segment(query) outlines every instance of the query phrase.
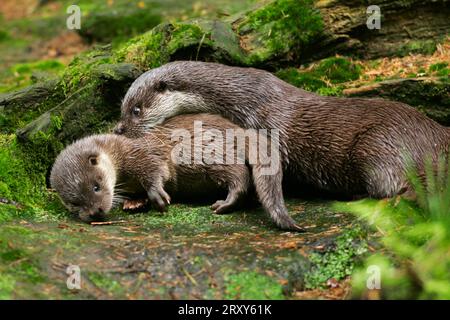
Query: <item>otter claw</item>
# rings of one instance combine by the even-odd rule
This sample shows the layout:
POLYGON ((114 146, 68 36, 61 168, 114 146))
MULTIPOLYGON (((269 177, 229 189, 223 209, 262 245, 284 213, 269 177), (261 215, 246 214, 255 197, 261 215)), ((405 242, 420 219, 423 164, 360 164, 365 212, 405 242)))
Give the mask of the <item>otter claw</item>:
POLYGON ((213 204, 211 205, 211 209, 213 210, 215 214, 223 214, 227 213, 231 211, 232 204, 229 203, 223 200, 218 200, 213 204))
POLYGON ((298 224, 293 223, 295 224, 283 225, 285 226, 280 226, 282 230, 297 232, 302 232, 300 233, 306 232, 306 230, 298 225, 298 224))
POLYGON ((163 188, 160 188, 159 191, 159 193, 164 201, 167 205, 170 205, 171 201, 171 197, 167 194, 163 188))
POLYGON ((294 225, 292 230, 294 231, 301 232, 306 232, 306 230, 298 225, 299 224, 296 224, 294 225))
POLYGON ((151 202, 156 208, 159 212, 163 212, 167 211, 167 206, 170 205, 170 197, 165 191, 163 188, 159 188, 155 190, 153 190, 148 192, 148 197, 151 202))

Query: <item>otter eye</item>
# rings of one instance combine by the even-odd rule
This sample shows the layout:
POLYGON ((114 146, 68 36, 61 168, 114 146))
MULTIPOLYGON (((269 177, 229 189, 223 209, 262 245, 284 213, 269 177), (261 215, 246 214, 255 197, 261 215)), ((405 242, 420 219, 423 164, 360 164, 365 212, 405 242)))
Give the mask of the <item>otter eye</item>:
POLYGON ((138 107, 134 107, 132 110, 132 114, 136 116, 139 116, 141 111, 142 110, 138 107))
POLYGON ((97 184, 95 184, 93 188, 94 193, 95 192, 99 192, 101 189, 99 185, 97 184))

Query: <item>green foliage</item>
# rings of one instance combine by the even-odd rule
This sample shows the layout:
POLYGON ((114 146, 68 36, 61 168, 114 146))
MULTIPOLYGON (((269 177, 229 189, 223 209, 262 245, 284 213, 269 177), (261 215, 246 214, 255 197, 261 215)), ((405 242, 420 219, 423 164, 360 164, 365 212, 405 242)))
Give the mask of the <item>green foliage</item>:
POLYGON ((33 71, 41 71, 56 70, 60 70, 64 68, 64 65, 60 62, 56 60, 42 60, 44 61, 40 61, 29 63, 27 63, 17 64, 12 67, 12 71, 19 74, 31 73, 33 71))
POLYGON ((360 76, 361 72, 361 67, 357 64, 346 58, 342 57, 333 57, 321 60, 318 65, 314 68, 314 72, 319 75, 329 80, 332 84, 340 83, 357 80, 360 76))
POLYGON ((0 29, 0 43, 2 42, 10 39, 10 35, 5 31, 0 29))
MULTIPOLYGON (((382 297, 391 298, 450 299, 450 279, 449 275, 450 265, 450 206, 450 174, 448 163, 441 159, 438 165, 433 166, 428 162, 426 166, 426 177, 424 183, 413 170, 408 173, 409 180, 417 195, 417 204, 403 199, 391 201, 364 201, 346 205, 348 210, 365 219, 383 233, 382 242, 392 255, 372 258, 382 262, 380 266, 382 279, 382 297)), ((359 270, 359 276, 354 278, 355 295, 360 296, 366 294, 365 283, 360 283, 363 279, 361 273, 365 270, 359 270)))
POLYGON ((324 253, 312 253, 309 258, 312 264, 311 271, 306 274, 304 279, 306 288, 311 289, 319 287, 324 287, 327 281, 332 278, 340 280, 352 274, 356 261, 359 258, 367 252, 367 244, 361 228, 355 228, 343 234, 336 239, 335 248, 328 250, 324 253))
POLYGON ((275 280, 271 278, 253 271, 248 271, 246 272, 242 272, 238 274, 231 274, 226 277, 225 299, 261 300, 269 299, 276 300, 284 299, 282 291, 282 286, 275 280))
POLYGON ((434 73, 438 76, 443 76, 441 77, 449 76, 450 74, 450 72, 449 63, 445 62, 441 62, 433 64, 429 67, 429 71, 430 73, 434 73))
POLYGON ((44 77, 49 78, 54 77, 59 75, 64 68, 64 64, 56 60, 43 60, 33 62, 16 64, 9 68, 4 80, 3 79, 4 84, 0 88, 0 92, 6 92, 19 89, 29 85, 36 81, 35 78, 40 78, 44 77))

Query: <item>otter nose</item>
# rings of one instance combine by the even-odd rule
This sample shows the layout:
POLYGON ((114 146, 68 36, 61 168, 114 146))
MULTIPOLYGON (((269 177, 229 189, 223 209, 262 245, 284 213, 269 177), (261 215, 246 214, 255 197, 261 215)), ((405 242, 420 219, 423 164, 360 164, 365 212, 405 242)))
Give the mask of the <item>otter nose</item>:
POLYGON ((91 211, 89 214, 90 218, 94 220, 103 220, 104 216, 104 210, 102 208, 98 208, 97 211, 91 211))
POLYGON ((120 122, 114 129, 114 133, 120 135, 124 133, 125 131, 124 127, 120 122))

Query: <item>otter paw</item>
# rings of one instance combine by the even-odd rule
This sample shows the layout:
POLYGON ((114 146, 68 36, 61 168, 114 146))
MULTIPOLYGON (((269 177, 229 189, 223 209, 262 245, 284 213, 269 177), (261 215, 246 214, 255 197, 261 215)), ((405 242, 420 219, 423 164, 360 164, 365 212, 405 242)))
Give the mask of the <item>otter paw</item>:
POLYGON ((287 231, 302 232, 306 232, 306 230, 305 229, 301 227, 292 220, 293 221, 288 221, 282 222, 278 224, 280 228, 287 231))
POLYGON ((165 191, 162 187, 157 189, 152 189, 152 190, 148 192, 148 197, 150 201, 153 205, 159 212, 163 212, 167 211, 167 206, 170 205, 171 198, 170 197, 165 191))
POLYGON ((228 202, 224 200, 217 200, 212 206, 211 204, 211 209, 213 210, 215 214, 223 214, 228 213, 232 211, 233 203, 228 202))
POLYGON ((274 221, 280 229, 288 231, 302 232, 306 232, 306 230, 298 225, 295 220, 286 213, 282 213, 284 214, 280 214, 275 217, 274 221))
POLYGON ((143 208, 147 204, 148 200, 146 199, 126 199, 123 204, 123 210, 135 210, 143 208))

